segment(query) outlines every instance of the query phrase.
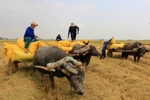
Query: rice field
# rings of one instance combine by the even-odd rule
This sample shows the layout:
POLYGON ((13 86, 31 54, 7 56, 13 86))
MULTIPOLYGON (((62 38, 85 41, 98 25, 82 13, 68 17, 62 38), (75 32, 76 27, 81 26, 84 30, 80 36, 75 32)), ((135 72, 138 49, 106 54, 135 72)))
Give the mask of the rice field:
MULTIPOLYGON (((57 89, 53 90, 50 88, 46 88, 49 87, 49 82, 46 75, 43 83, 42 78, 39 72, 37 71, 33 77, 30 68, 24 67, 19 67, 19 69, 17 72, 10 76, 7 74, 7 70, 8 62, 6 57, 3 53, 3 43, 4 41, 0 41, 0 100, 150 100, 150 53, 146 53, 140 60, 137 64, 133 62, 133 57, 131 56, 126 60, 122 58, 121 57, 121 53, 117 53, 115 52, 113 57, 107 57, 103 60, 93 56, 91 59, 89 66, 86 68, 84 84, 84 94, 83 96, 75 95, 70 95, 70 89, 69 84, 66 78, 56 78, 55 76, 55 82, 56 88, 57 89)), ((90 44, 96 46, 97 50, 101 52, 103 41, 101 40, 92 40, 91 39, 90 44)), ((140 41, 148 47, 150 47, 150 41, 146 40, 144 41, 140 41)), ((125 42, 123 43, 130 42, 134 42, 132 41, 127 41, 119 40, 116 42, 125 42)), ((5 41, 10 43, 15 43, 15 41, 5 41)))

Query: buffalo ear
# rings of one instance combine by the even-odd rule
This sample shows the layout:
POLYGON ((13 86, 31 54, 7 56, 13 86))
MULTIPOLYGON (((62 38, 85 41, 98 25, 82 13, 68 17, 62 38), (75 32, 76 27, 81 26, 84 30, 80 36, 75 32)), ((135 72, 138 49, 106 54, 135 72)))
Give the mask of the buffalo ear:
POLYGON ((70 73, 65 69, 60 70, 65 74, 69 76, 70 76, 70 73))

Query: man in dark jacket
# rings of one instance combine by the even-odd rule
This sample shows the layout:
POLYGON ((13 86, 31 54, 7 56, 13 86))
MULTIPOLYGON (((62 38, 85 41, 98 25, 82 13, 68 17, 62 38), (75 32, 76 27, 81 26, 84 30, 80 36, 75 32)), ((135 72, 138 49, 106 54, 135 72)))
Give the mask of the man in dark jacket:
POLYGON ((25 53, 28 53, 28 49, 30 42, 34 42, 38 40, 35 38, 37 38, 39 37, 35 35, 34 32, 34 28, 39 25, 34 22, 33 23, 32 21, 31 26, 29 26, 26 30, 24 35, 25 49, 25 53))
POLYGON ((100 58, 100 59, 104 59, 106 56, 106 52, 107 46, 112 39, 113 37, 109 40, 108 41, 104 41, 102 50, 102 54, 100 58))
POLYGON ((68 31, 68 39, 71 32, 71 39, 72 41, 76 40, 76 34, 79 34, 79 27, 73 23, 71 23, 71 24, 68 31))

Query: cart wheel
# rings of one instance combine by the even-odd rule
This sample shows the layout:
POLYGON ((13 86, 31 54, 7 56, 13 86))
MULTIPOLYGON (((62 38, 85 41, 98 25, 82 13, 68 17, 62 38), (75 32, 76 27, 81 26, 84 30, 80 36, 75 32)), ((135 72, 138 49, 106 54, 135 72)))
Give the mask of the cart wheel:
POLYGON ((18 61, 13 61, 15 62, 9 62, 8 69, 8 75, 12 75, 14 73, 18 70, 18 61))
POLYGON ((113 56, 113 53, 110 49, 107 53, 108 56, 111 57, 113 56))

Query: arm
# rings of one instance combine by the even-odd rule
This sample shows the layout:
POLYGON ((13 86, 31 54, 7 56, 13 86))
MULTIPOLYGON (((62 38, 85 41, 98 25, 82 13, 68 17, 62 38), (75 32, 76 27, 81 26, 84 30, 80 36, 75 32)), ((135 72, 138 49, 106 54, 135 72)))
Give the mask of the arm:
POLYGON ((79 27, 77 25, 76 28, 78 31, 79 34, 79 27))
POLYGON ((61 36, 60 39, 61 40, 62 40, 61 36))
POLYGON ((113 39, 111 38, 112 39, 108 40, 106 44, 110 44, 108 43, 113 39))
POLYGON ((70 32, 70 28, 69 26, 68 33, 68 39, 69 37, 70 32))

